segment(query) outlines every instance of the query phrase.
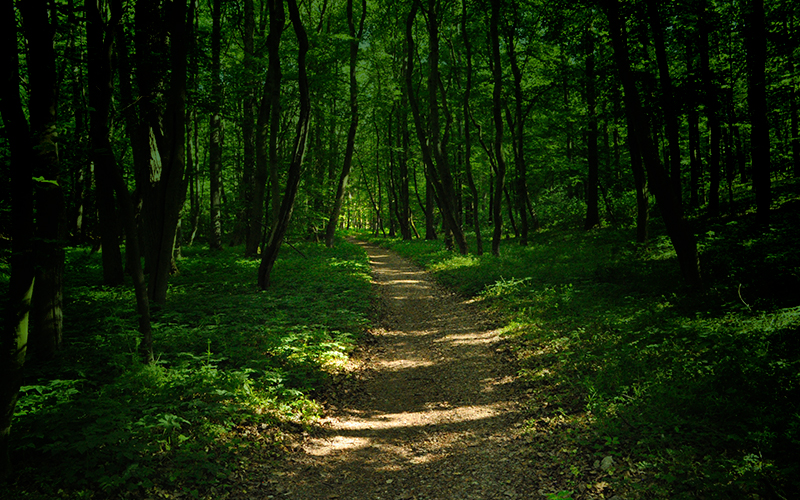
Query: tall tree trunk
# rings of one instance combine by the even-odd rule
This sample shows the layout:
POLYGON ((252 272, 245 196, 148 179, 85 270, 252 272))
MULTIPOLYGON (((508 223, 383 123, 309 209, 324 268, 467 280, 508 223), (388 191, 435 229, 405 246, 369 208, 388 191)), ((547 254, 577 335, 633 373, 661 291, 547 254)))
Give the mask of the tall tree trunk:
POLYGON ((494 191, 494 205, 492 209, 493 230, 492 247, 492 255, 499 255, 500 240, 502 235, 502 215, 501 210, 506 168, 503 150, 502 92, 502 71, 499 44, 499 34, 500 0, 491 0, 490 36, 493 83, 493 89, 492 112, 495 129, 494 150, 496 161, 496 171, 494 191))
POLYGON ((426 225, 425 240, 436 240, 437 236, 435 224, 435 212, 436 200, 434 187, 427 168, 425 170, 426 188, 425 193, 426 197, 424 209, 425 215, 426 225))
POLYGON ((608 18, 610 35, 614 49, 614 57, 619 75, 624 88, 626 111, 629 115, 637 143, 641 152, 651 188, 655 196, 669 236, 675 249, 683 277, 690 285, 699 285, 701 281, 700 268, 695 238, 690 226, 683 216, 680 199, 676 198, 669 182, 669 176, 660 161, 658 151, 652 138, 650 125, 642 107, 638 89, 632 73, 628 52, 626 32, 619 11, 619 0, 600 0, 608 18))
POLYGON ((20 388, 23 381, 23 370, 28 342, 30 310, 35 278, 33 251, 33 195, 32 166, 34 162, 33 144, 19 93, 20 85, 16 17, 13 0, 5 0, 0 3, 0 59, 4 71, 0 75, 0 112, 8 137, 10 153, 11 235, 10 280, 3 324, 0 334, 0 480, 4 481, 11 472, 9 450, 11 426, 20 388))
POLYGON ((188 37, 191 36, 191 19, 187 20, 186 0, 175 0, 171 5, 169 19, 171 45, 169 58, 171 71, 169 92, 164 117, 164 132, 161 138, 164 145, 161 149, 162 167, 161 182, 158 188, 158 206, 162 214, 155 235, 152 255, 156 257, 149 279, 148 293, 152 302, 163 304, 166 300, 168 278, 173 268, 173 251, 177 226, 184 200, 186 187, 184 179, 185 157, 185 115, 188 37))
POLYGON ((769 128, 767 113, 766 85, 765 68, 767 58, 765 16, 763 0, 749 0, 746 9, 746 23, 747 27, 745 41, 747 56, 748 82, 748 93, 747 97, 751 120, 751 150, 753 181, 753 186, 756 192, 756 217, 759 224, 765 228, 769 223, 769 216, 771 201, 771 191, 770 174, 771 168, 769 128))
POLYGON ((673 87, 670 75, 663 30, 656 0, 647 0, 647 10, 656 52, 656 57, 662 94, 662 106, 666 128, 669 153, 669 174, 674 195, 680 199, 682 195, 679 123, 678 116, 678 107, 673 97, 673 87))
POLYGON ((267 39, 267 47, 269 58, 267 73, 258 115, 256 129, 256 168, 254 174, 252 204, 247 208, 250 212, 248 237, 245 254, 249 256, 255 255, 265 232, 265 212, 264 208, 265 192, 268 178, 272 177, 272 205, 273 217, 268 216, 267 220, 273 219, 276 204, 274 194, 277 187, 277 140, 280 121, 280 106, 281 70, 279 52, 280 42, 285 20, 284 6, 282 0, 268 0, 270 30, 267 39))
MULTIPOLYGON (((399 170, 399 219, 403 240, 411 240, 411 218, 409 184, 409 170, 408 165, 410 142, 410 135, 408 127, 408 100, 405 86, 401 84, 401 97, 398 122, 399 132, 397 136, 399 156, 398 160, 399 170)), ((403 72, 407 71, 404 65, 403 72)))
POLYGON ((480 225, 479 199, 472 168, 471 159, 472 140, 471 133, 471 117, 470 100, 473 83, 472 46, 469 35, 467 31, 467 6, 468 2, 462 2, 462 14, 461 25, 463 40, 465 46, 466 68, 466 82, 463 100, 464 126, 464 153, 465 157, 464 162, 468 185, 472 201, 472 222, 476 240, 476 255, 483 255, 483 243, 480 225))
POLYGON ((358 110, 358 89, 356 75, 356 66, 358 50, 363 31, 366 14, 366 0, 362 0, 362 11, 358 32, 356 32, 353 16, 353 0, 347 0, 346 14, 349 33, 351 37, 349 51, 350 117, 350 123, 347 136, 344 160, 330 216, 326 228, 325 242, 327 247, 332 247, 336 229, 351 169, 355 143, 355 137, 359 119, 358 110))
POLYGON ((309 41, 304 27, 301 20, 296 0, 288 0, 289 16, 298 41, 298 77, 300 104, 300 112, 297 124, 293 150, 289 166, 286 186, 280 207, 278 217, 272 226, 268 242, 262 256, 258 274, 258 284, 261 289, 268 288, 270 281, 270 276, 276 260, 290 221, 299 184, 302 165, 304 158, 310 118, 310 96, 306 65, 306 56, 309 49, 309 41))
POLYGON ((56 55, 54 46, 55 28, 48 18, 49 12, 47 3, 42 1, 20 3, 19 8, 23 16, 23 25, 28 44, 28 54, 27 63, 30 86, 29 113, 35 153, 34 174, 51 182, 38 182, 35 189, 36 207, 36 236, 38 240, 36 248, 36 287, 33 297, 33 328, 29 339, 31 349, 42 359, 50 359, 61 346, 63 319, 62 315, 64 266, 65 254, 63 248, 66 224, 63 191, 59 184, 61 167, 58 158, 56 113, 57 99, 56 55))
POLYGON ((221 109, 224 94, 221 71, 221 44, 222 40, 221 25, 221 6, 222 0, 213 0, 212 17, 211 56, 211 106, 209 130, 209 146, 210 194, 210 224, 209 245, 212 250, 222 250, 221 212, 220 208, 221 200, 222 144, 223 138, 221 109))
POLYGON ((587 211, 584 226, 585 231, 600 225, 599 210, 599 158, 597 140, 598 134, 596 93, 595 86, 595 72, 594 39, 591 24, 586 34, 586 75, 587 115, 587 152, 588 174, 586 191, 587 211))
POLYGON ((112 36, 104 37, 106 26, 100 15, 96 1, 85 0, 86 20, 86 32, 88 56, 89 103, 91 150, 91 157, 95 167, 96 190, 102 249, 103 280, 106 285, 115 286, 122 284, 124 277, 124 271, 118 236, 118 224, 113 192, 113 180, 108 176, 109 163, 115 161, 110 140, 110 130, 108 125, 112 86, 112 72, 111 63, 113 47, 112 36))
POLYGON ((523 111, 522 72, 519 66, 514 35, 518 28, 519 18, 517 4, 513 3, 513 23, 509 26, 506 45, 514 82, 513 89, 515 105, 514 119, 509 119, 509 127, 512 132, 512 139, 516 177, 514 183, 516 207, 520 217, 519 232, 519 244, 526 247, 528 241, 529 225, 527 205, 528 196, 527 187, 527 165, 525 160, 524 127, 525 115, 523 111))
POLYGON ((645 243, 648 238, 649 210, 649 195, 646 176, 642 161, 641 153, 635 135, 634 125, 628 114, 626 114, 628 133, 627 141, 630 154, 632 171, 633 175, 636 194, 637 209, 636 224, 637 243, 645 243))
POLYGON ((719 198, 721 153, 720 149, 721 139, 720 108, 715 76, 710 65, 710 51, 709 42, 710 28, 706 4, 703 2, 699 13, 700 39, 700 46, 699 51, 702 77, 704 81, 705 95, 704 101, 710 136, 710 147, 708 165, 710 183, 708 197, 708 211, 711 216, 715 217, 719 215, 719 198))
POLYGON ((698 83, 697 74, 697 65, 695 61, 695 37, 687 37, 686 46, 687 70, 688 77, 687 90, 688 97, 687 110, 688 141, 690 168, 690 180, 689 187, 690 207, 697 208, 701 205, 699 194, 702 168, 700 149, 700 144, 698 83))

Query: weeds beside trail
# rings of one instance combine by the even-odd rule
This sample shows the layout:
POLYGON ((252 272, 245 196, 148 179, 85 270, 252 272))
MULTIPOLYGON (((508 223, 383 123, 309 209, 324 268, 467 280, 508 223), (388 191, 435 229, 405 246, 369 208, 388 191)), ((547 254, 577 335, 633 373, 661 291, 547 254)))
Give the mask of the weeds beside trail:
POLYGON ((441 242, 372 239, 410 257, 431 270, 439 281, 469 295, 479 295, 509 321, 504 330, 508 348, 518 360, 527 395, 529 443, 559 464, 564 487, 557 498, 598 498, 606 486, 627 498, 796 498, 800 493, 800 260, 797 215, 776 214, 772 230, 761 236, 745 219, 708 228, 700 243, 706 286, 697 292, 683 287, 671 246, 664 236, 640 247, 630 242, 631 232, 603 229, 589 232, 546 230, 533 236, 528 247, 520 247, 512 240, 504 240, 500 256, 461 256, 444 250, 441 242), (600 484, 591 478, 606 456, 610 474, 600 484))
POLYGON ((362 248, 342 241, 331 250, 316 244, 301 244, 303 256, 287 248, 276 265, 272 288, 261 293, 255 286, 258 261, 241 259, 241 247, 212 252, 205 248, 185 248, 179 274, 171 278, 167 304, 153 314, 155 365, 142 365, 139 360, 134 299, 130 287, 109 288, 101 286, 100 255, 81 249, 68 250, 64 348, 53 363, 26 363, 26 377, 12 430, 15 475, 10 485, 0 486, 0 497, 21 499, 124 498, 224 498, 238 480, 236 475, 254 464, 271 464, 284 449, 285 434, 300 432, 318 418, 322 409, 314 398, 342 368, 370 321, 372 305, 368 262, 362 248))

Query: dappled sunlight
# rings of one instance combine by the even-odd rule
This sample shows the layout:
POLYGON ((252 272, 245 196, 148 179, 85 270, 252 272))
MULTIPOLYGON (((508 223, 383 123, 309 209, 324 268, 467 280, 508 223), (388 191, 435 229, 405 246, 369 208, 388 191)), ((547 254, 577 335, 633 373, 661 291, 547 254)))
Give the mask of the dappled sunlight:
MULTIPOLYGON (((425 439, 440 432, 451 431, 455 428, 469 434, 468 424, 494 418, 505 410, 505 403, 496 402, 485 405, 469 405, 456 407, 430 408, 422 411, 381 414, 369 417, 357 415, 351 415, 345 420, 334 417, 322 420, 321 424, 336 433, 321 443, 309 446, 306 451, 312 455, 323 456, 372 447, 381 447, 392 446, 395 441, 418 437, 429 444, 437 440, 425 439)), ((447 403, 441 402, 436 405, 448 406, 447 403)))

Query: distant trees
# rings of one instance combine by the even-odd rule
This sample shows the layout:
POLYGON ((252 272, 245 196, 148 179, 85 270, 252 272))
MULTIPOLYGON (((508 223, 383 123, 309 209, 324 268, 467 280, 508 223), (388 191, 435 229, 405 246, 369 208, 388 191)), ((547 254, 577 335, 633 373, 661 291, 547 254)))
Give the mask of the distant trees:
MULTIPOLYGON (((287 0, 210 1, 104 0, 15 2, 9 28, 26 35, 27 45, 7 49, 26 59, 15 83, 35 155, 34 225, 37 278, 30 346, 46 358, 60 345, 60 285, 65 241, 102 248, 105 284, 119 285, 125 267, 135 275, 134 241, 141 247, 148 303, 165 304, 170 274, 178 270, 177 247, 202 239, 219 250, 225 241, 243 244, 246 257, 267 257, 258 283, 263 287, 284 238, 323 238, 330 246, 340 226, 443 239, 462 253, 483 251, 483 235, 492 232, 492 253, 500 253, 504 238, 515 236, 522 245, 540 225, 598 226, 636 224, 636 241, 647 240, 652 193, 687 280, 695 283, 700 278, 690 216, 719 217, 754 209, 762 226, 768 225, 773 183, 800 175, 796 67, 798 7, 792 1, 696 2, 686 9, 655 0, 564 4, 534 0, 523 7, 507 0, 484 2, 310 0, 293 14, 287 0), (125 226, 125 261, 119 244, 125 226), (296 36, 283 36, 290 23, 296 36), (131 211, 135 229, 127 229, 131 211)), ((1 148, 10 174, 20 129, 14 123, 8 99, 1 148)), ((10 193, 1 202, 13 206, 10 193)))
POLYGON ((385 234, 442 239, 461 253, 483 253, 483 235, 492 233, 491 251, 498 255, 506 237, 525 245, 538 227, 635 226, 635 241, 646 242, 652 206, 657 206, 686 282, 697 284, 702 279, 691 217, 725 217, 755 211, 760 226, 767 229, 777 187, 800 176, 797 57, 799 5, 791 0, 675 3, 654 0, 570 2, 490 0, 485 2, 310 0, 299 6, 294 0, 197 1, 119 0, 2 1, 2 168, 10 182, 0 189, 1 248, 10 266, 8 317, 3 331, 2 436, 5 440, 27 349, 43 360, 55 355, 62 341, 62 287, 65 244, 90 245, 102 252, 104 285, 117 286, 130 274, 136 293, 144 357, 151 360, 150 305, 168 302, 169 276, 179 268, 178 247, 200 240, 221 251, 224 241, 243 245, 246 258, 261 258, 256 285, 266 287, 284 240, 311 237, 333 245, 338 228, 355 227, 385 234))

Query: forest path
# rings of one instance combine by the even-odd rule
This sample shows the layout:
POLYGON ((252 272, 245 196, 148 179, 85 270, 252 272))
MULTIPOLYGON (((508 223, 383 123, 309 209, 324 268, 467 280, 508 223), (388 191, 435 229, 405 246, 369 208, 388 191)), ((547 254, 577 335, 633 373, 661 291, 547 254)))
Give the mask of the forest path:
POLYGON ((497 352, 499 336, 477 304, 442 289, 425 271, 389 250, 358 241, 368 253, 373 271, 373 280, 383 302, 381 326, 372 331, 373 339, 361 359, 358 379, 334 402, 329 401, 320 431, 307 438, 265 485, 264 498, 389 500, 504 499, 541 498, 530 454, 519 434, 522 420, 515 401, 513 368, 497 352))

